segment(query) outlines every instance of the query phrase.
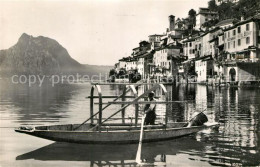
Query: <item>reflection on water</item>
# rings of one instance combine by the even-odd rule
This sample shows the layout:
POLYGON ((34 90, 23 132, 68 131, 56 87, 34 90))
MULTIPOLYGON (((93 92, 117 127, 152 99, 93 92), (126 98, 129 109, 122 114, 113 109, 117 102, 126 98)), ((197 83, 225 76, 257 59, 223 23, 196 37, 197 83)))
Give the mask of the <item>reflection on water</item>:
MULTIPOLYGON (((97 145, 81 144, 59 143, 57 142, 33 151, 16 157, 16 160, 21 160, 32 159, 46 161, 51 161, 55 160, 64 161, 90 161, 92 165, 104 166, 111 165, 131 165, 135 166, 137 165, 135 161, 137 146, 136 144, 118 145, 97 145)), ((147 143, 143 144, 142 149, 142 157, 143 162, 148 163, 156 163, 160 162, 160 164, 166 163, 168 156, 174 155, 185 152, 190 154, 192 157, 192 153, 200 152, 204 150, 206 145, 193 139, 186 137, 181 140, 176 140, 153 143, 147 143)))
MULTIPOLYGON (((200 85, 179 85, 177 86, 167 86, 168 96, 172 101, 184 101, 186 102, 173 103, 166 105, 162 104, 157 106, 158 111, 162 115, 166 113, 169 121, 177 121, 177 122, 189 120, 195 111, 204 111, 208 116, 210 122, 219 121, 221 125, 218 132, 212 131, 203 131, 192 136, 165 142, 152 143, 143 145, 142 159, 148 163, 172 166, 173 165, 192 166, 209 165, 230 165, 235 166, 239 165, 252 166, 260 165, 260 125, 259 121, 260 99, 260 88, 217 88, 200 85)), ((78 123, 83 122, 89 115, 89 101, 84 98, 89 95, 91 85, 86 83, 82 84, 60 85, 53 87, 45 83, 40 89, 38 86, 29 87, 24 85, 12 85, 6 81, 1 81, 0 92, 0 112, 1 116, 0 127, 1 131, 7 127, 16 127, 22 124, 26 125, 78 123)), ((128 165, 129 166, 136 166, 134 161, 137 148, 137 145, 100 146, 96 145, 83 145, 63 143, 55 143, 39 148, 28 150, 26 143, 23 146, 26 151, 14 156, 13 160, 22 166, 21 159, 34 163, 33 159, 37 161, 85 161, 95 166, 110 165, 114 163, 120 166, 128 165)), ((102 86, 103 95, 117 95, 122 92, 117 85, 111 86, 102 86)), ((15 143, 10 143, 13 132, 11 128, 9 138, 2 138, 1 141, 6 146, 13 145, 13 154, 19 151, 15 143)), ((104 117, 108 116, 121 106, 117 105, 104 112, 104 117)), ((133 116, 134 105, 126 111, 126 118, 133 116)), ((12 154, 8 148, 3 147, 4 154, 12 154)), ((146 87, 142 87, 137 91, 142 92, 146 87)), ((158 97, 160 92, 155 92, 158 97)), ((104 99, 105 103, 109 99, 104 99)), ((117 117, 122 116, 119 113, 117 117)))

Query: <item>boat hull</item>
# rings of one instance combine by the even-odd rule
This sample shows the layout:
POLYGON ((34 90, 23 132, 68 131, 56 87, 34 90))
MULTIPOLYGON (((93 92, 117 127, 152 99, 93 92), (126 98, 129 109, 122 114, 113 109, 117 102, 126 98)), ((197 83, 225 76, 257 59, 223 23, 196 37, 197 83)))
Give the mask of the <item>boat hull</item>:
MULTIPOLYGON (((103 131, 79 131, 65 130, 67 129, 61 130, 40 130, 34 129, 30 130, 16 129, 15 132, 25 133, 34 136, 55 141, 66 142, 78 143, 97 144, 117 144, 134 143, 138 143, 140 136, 140 130, 135 130, 103 131)), ((189 127, 170 128, 154 129, 144 129, 143 142, 153 142, 172 139, 177 138, 195 133, 201 130, 209 128, 218 127, 218 124, 214 124, 207 126, 208 125, 189 127)))

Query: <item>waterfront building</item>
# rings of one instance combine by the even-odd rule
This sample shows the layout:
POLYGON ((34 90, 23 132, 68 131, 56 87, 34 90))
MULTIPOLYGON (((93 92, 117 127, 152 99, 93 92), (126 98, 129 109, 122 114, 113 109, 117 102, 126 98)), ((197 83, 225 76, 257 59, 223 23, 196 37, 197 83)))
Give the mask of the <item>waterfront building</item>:
POLYGON ((143 57, 139 57, 137 63, 137 71, 142 77, 142 79, 145 75, 144 70, 144 64, 145 58, 143 57))
POLYGON ((129 58, 126 57, 121 58, 123 59, 119 59, 119 63, 118 61, 119 64, 118 66, 119 68, 120 69, 126 69, 127 59, 129 58))
POLYGON ((252 80, 252 81, 256 80, 260 78, 260 70, 259 66, 260 54, 260 35, 259 31, 260 21, 260 17, 255 16, 249 19, 240 22, 236 24, 231 27, 224 30, 224 53, 226 54, 221 55, 225 57, 221 58, 224 60, 224 69, 225 81, 248 81, 252 80))
POLYGON ((138 59, 130 56, 129 57, 125 57, 119 60, 118 68, 121 70, 122 69, 124 69, 128 72, 132 70, 136 70, 137 68, 137 63, 138 59))
POLYGON ((207 82, 208 78, 214 75, 214 61, 212 57, 210 56, 206 56, 198 58, 195 61, 195 71, 197 75, 197 82, 207 82))
POLYGON ((201 30, 202 25, 206 22, 210 20, 218 19, 218 13, 216 12, 211 11, 207 8, 199 8, 199 11, 197 15, 196 16, 196 24, 195 29, 199 30, 200 28, 201 30))
POLYGON ((229 53, 228 54, 227 60, 233 60, 250 61, 255 62, 259 60, 259 53, 257 48, 259 48, 260 42, 258 39, 259 35, 259 24, 260 18, 255 19, 253 18, 243 21, 242 21, 229 28, 224 30, 224 50, 229 53))
POLYGON ((210 55, 214 57, 218 54, 218 35, 222 33, 222 29, 218 28, 213 28, 208 31, 199 37, 201 37, 201 53, 200 57, 206 56, 210 55))
POLYGON ((135 58, 130 57, 128 61, 126 63, 126 70, 127 72, 132 71, 137 69, 137 59, 135 58))
POLYGON ((167 58, 170 53, 169 54, 170 50, 169 52, 170 49, 166 48, 161 48, 163 49, 156 50, 154 56, 153 55, 153 60, 155 67, 154 72, 153 74, 157 77, 161 77, 169 75, 171 75, 171 60, 167 59, 167 58))
POLYGON ((143 57, 144 59, 144 77, 142 77, 146 79, 151 77, 153 75, 151 75, 153 71, 154 67, 153 59, 155 51, 156 50, 150 50, 152 51, 148 52, 145 54, 139 57, 143 57))
POLYGON ((160 43, 160 35, 152 35, 150 36, 149 37, 149 42, 148 42, 146 41, 142 41, 139 43, 139 47, 133 49, 133 53, 132 54, 133 58, 130 64, 129 63, 129 68, 132 68, 132 70, 137 70, 137 71, 144 79, 145 71, 145 58, 142 56, 144 55, 151 50, 151 42, 154 43, 160 43))
POLYGON ((190 38, 185 39, 182 41, 183 45, 182 44, 183 48, 183 53, 185 57, 187 57, 188 60, 194 59, 195 57, 195 39, 194 37, 190 37, 190 38))
POLYGON ((215 79, 218 75, 222 73, 222 69, 216 61, 217 58, 218 60, 219 50, 219 35, 223 33, 222 29, 218 27, 214 28, 212 28, 208 31, 199 36, 199 37, 195 38, 195 70, 197 77, 197 82, 206 82, 206 81, 215 79))
POLYGON ((155 78, 160 79, 167 78, 167 79, 177 75, 178 71, 177 61, 175 60, 179 60, 181 53, 181 47, 174 45, 168 45, 164 47, 156 50, 153 56, 153 67, 151 75, 155 77, 155 78))

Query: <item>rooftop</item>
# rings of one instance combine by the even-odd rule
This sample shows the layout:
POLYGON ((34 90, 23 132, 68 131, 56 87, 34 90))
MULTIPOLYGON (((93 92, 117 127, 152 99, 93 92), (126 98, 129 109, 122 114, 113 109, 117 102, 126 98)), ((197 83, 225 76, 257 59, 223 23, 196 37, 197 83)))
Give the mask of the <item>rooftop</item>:
POLYGON ((149 37, 160 36, 165 36, 163 35, 158 34, 154 34, 152 35, 147 36, 149 37))
POLYGON ((207 14, 214 15, 218 15, 218 13, 216 12, 208 11, 210 12, 202 11, 200 12, 196 15, 203 14, 207 14))
POLYGON ((245 24, 249 22, 256 21, 260 21, 260 15, 256 15, 256 16, 251 17, 246 20, 242 21, 241 21, 226 29, 223 30, 226 31, 227 31, 237 27, 238 26, 245 24))
POLYGON ((233 24, 235 20, 236 19, 228 19, 221 21, 216 24, 217 28, 219 26, 221 26, 229 24, 233 24))

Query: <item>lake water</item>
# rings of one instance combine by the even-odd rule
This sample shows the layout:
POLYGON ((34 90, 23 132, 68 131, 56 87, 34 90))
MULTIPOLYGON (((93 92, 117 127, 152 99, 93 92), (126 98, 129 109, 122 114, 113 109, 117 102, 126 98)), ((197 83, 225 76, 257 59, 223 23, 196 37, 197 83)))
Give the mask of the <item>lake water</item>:
MULTIPOLYGON (((91 85, 87 83, 64 84, 53 87, 51 84, 44 84, 41 88, 36 85, 30 86, 19 84, 12 84, 5 80, 0 80, 0 166, 110 166, 136 166, 135 159, 137 148, 137 144, 120 145, 96 145, 60 143, 14 132, 14 128, 20 126, 28 126, 62 124, 73 123, 81 123, 89 117, 89 100, 85 98, 90 92, 91 85)), ((143 144, 142 151, 142 158, 148 165, 169 166, 254 166, 260 165, 260 113, 260 88, 217 88, 198 85, 167 86, 168 94, 171 100, 186 101, 185 103, 173 103, 169 105, 157 105, 157 112, 163 114, 167 109, 169 121, 182 121, 189 120, 193 112, 205 110, 210 122, 220 122, 220 127, 218 131, 212 130, 205 130, 193 135, 168 141, 143 144)), ((121 94, 117 86, 102 86, 102 91, 104 95, 116 95, 121 94)), ((104 113, 104 118, 120 107, 115 105, 104 113)), ((133 117, 133 106, 126 111, 126 117, 133 117)), ((160 91, 155 94, 159 95, 160 91)))

